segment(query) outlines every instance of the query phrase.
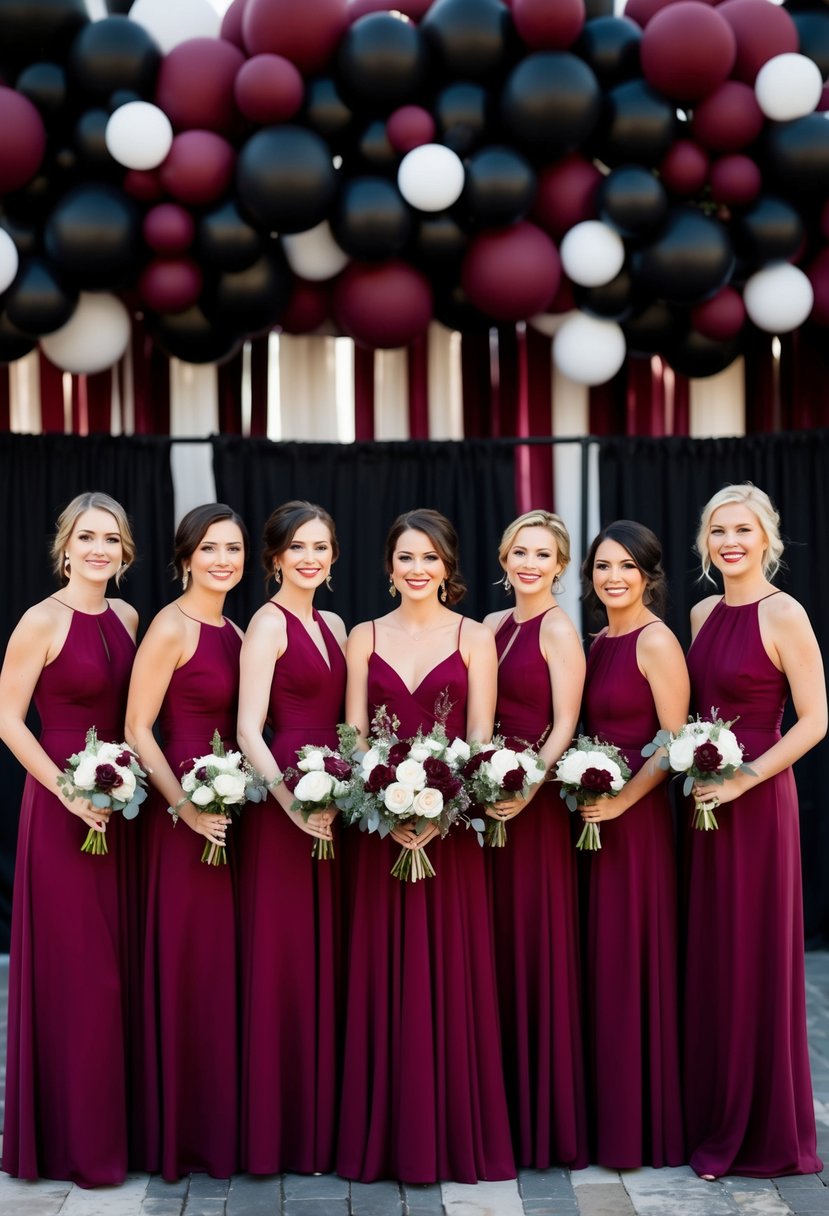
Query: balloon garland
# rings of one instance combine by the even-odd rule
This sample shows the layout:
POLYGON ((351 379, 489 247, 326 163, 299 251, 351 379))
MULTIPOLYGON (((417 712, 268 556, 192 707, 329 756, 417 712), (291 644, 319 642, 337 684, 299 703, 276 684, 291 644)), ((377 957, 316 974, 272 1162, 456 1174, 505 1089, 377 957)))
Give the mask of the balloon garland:
POLYGON ((829 9, 759 0, 629 0, 624 15, 586 18, 584 0, 398 0, 301 0, 234 0, 223 20, 206 0, 137 0, 102 20, 90 21, 83 0, 0 0, 0 362, 15 361, 37 346, 63 370, 87 374, 111 366, 127 348, 131 314, 142 313, 153 340, 168 354, 193 362, 222 361, 250 337, 278 327, 289 333, 340 332, 371 348, 401 346, 423 334, 433 317, 467 333, 525 320, 553 338, 553 358, 563 373, 584 384, 600 384, 616 374, 629 354, 662 356, 678 370, 697 377, 721 371, 745 348, 754 329, 776 334, 829 323, 829 126, 824 79, 829 71, 829 9))

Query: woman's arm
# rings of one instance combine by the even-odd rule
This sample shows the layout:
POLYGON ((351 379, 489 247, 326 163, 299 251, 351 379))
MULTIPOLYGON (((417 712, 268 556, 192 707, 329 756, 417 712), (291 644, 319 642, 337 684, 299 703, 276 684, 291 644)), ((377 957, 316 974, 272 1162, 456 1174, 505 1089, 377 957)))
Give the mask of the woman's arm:
POLYGON ((467 737, 468 741, 487 742, 492 739, 497 691, 497 654, 493 632, 480 622, 466 618, 463 622, 461 652, 468 671, 467 718, 467 737))
POLYGON ((367 698, 368 662, 373 647, 373 634, 371 622, 364 622, 354 627, 349 635, 346 648, 347 678, 345 706, 346 722, 355 727, 358 732, 360 745, 367 748, 370 727, 367 698))

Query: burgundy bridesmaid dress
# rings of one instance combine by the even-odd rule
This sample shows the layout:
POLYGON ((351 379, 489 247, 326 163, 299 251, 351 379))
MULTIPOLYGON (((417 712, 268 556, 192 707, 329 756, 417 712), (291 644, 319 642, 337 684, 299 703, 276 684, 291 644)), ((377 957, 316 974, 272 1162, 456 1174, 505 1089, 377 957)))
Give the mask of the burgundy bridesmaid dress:
MULTIPOLYGON (((508 822, 506 847, 485 849, 489 869, 504 1061, 517 1164, 542 1170, 556 1164, 580 1169, 588 1164, 585 1086, 583 1058, 576 867, 569 814, 555 787, 547 783, 535 796, 527 809, 508 822)), ((552 701, 549 672, 539 641, 544 614, 520 623, 508 615, 496 634, 499 666, 496 720, 498 731, 520 748, 541 743, 552 725, 552 701)))
MULTIPOLYGON (((426 846, 437 876, 415 883, 400 882, 389 874, 401 847, 393 840, 354 831, 349 880, 350 941, 337 1173, 365 1182, 388 1177, 411 1183, 507 1179, 515 1175, 501 1059, 495 972, 483 853, 473 832, 456 826, 443 841, 436 839, 426 846)), ((465 736, 468 675, 459 649, 437 664, 411 692, 394 669, 377 653, 370 655, 368 679, 369 717, 381 703, 399 718, 401 739, 433 727, 435 700, 446 691, 454 705, 446 725, 449 736, 465 736)))
MULTIPOLYGON (((717 810, 718 831, 689 830, 687 970, 685 996, 685 1112, 692 1167, 700 1174, 736 1174, 763 1177, 820 1172, 807 1044, 801 870, 797 795, 790 767, 717 810)), ((707 717, 713 707, 724 720, 737 719, 733 727, 749 763, 780 739, 780 724, 789 689, 785 676, 770 661, 761 641, 757 602, 733 607, 721 600, 704 623, 688 654, 694 710, 707 717)))
MULTIPOLYGON (((108 854, 97 857, 80 852, 88 826, 65 808, 58 798, 29 775, 25 783, 18 837, 11 938, 3 1170, 22 1179, 44 1177, 72 1181, 83 1187, 121 1183, 127 1171, 127 1121, 124 975, 124 932, 119 899, 119 834, 131 826, 113 815, 107 829, 108 854)), ((102 741, 123 741, 126 697, 136 647, 116 613, 109 607, 101 614, 74 613, 61 653, 41 671, 33 697, 41 722, 40 744, 60 769, 84 745, 86 731, 94 725, 102 741)))
MULTIPOLYGON (((206 1172, 215 1177, 228 1178, 238 1166, 238 1061, 237 946, 233 854, 236 822, 228 829, 228 866, 215 866, 200 862, 205 839, 182 823, 175 824, 164 799, 156 793, 148 800, 146 818, 147 913, 144 968, 144 1013, 146 1168, 171 1181, 191 1172, 206 1172)), ((201 623, 197 648, 189 660, 173 672, 161 709, 160 720, 165 755, 174 774, 182 776, 193 759, 210 752, 213 733, 217 729, 227 748, 235 748, 241 637, 227 620, 221 627, 201 623)))
MULTIPOLYGON (((592 1160, 610 1168, 677 1165, 685 1161, 681 1106, 678 1029, 677 961, 677 901, 674 838, 667 782, 661 784, 617 818, 601 823, 601 850, 590 855, 587 939, 587 1047, 593 1147, 592 1160)), ((640 629, 621 636, 598 635, 588 655, 584 702, 585 732, 621 748, 634 775, 645 762, 640 752, 660 728, 649 684, 637 666, 636 650, 640 629)))
MULTIPOLYGON (((343 859, 335 820, 335 859, 318 861, 312 857, 313 838, 301 831, 272 799, 248 809, 242 824, 240 859, 240 915, 242 994, 242 1168, 254 1174, 329 1172, 333 1167, 340 1036, 339 981, 340 957, 339 874, 343 859)), ((272 751, 282 771, 297 764, 297 750, 308 743, 337 747, 336 725, 342 720, 346 670, 343 651, 320 614, 314 613, 325 643, 325 658, 299 619, 281 606, 286 622, 288 646, 275 665, 268 712, 273 728, 272 751)))

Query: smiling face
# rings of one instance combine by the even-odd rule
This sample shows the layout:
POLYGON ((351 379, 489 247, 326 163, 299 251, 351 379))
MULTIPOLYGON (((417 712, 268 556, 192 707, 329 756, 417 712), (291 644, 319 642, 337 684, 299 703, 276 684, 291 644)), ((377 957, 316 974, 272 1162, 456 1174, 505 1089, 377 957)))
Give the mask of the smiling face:
POLYGON ((123 544, 117 520, 110 512, 99 508, 89 508, 78 516, 65 548, 69 560, 70 580, 81 578, 105 584, 119 572, 123 558, 123 544))
POLYGON ((447 576, 446 566, 428 535, 415 529, 408 529, 399 535, 393 552, 391 566, 391 580, 402 596, 419 601, 438 595, 441 583, 447 576))
POLYGON ((617 541, 605 539, 597 548, 594 558, 592 572, 593 587, 598 598, 608 610, 623 608, 641 607, 647 584, 645 576, 629 552, 617 541))
POLYGON ((718 508, 712 514, 708 531, 708 550, 712 564, 725 576, 732 577, 762 570, 763 557, 768 546, 768 540, 758 518, 750 508, 740 503, 729 503, 718 508))
POLYGON ((239 582, 243 572, 245 556, 244 538, 238 525, 231 520, 219 520, 209 526, 185 565, 189 569, 191 586, 213 592, 227 592, 239 582))
POLYGON ((514 589, 528 593, 543 592, 549 595, 554 581, 562 568, 554 535, 548 528, 541 526, 525 526, 519 530, 504 559, 503 567, 514 589))
POLYGON ((329 528, 321 519, 311 519, 297 528, 287 548, 277 555, 274 563, 281 569, 283 584, 305 589, 315 589, 329 576, 334 556, 331 533, 329 528))

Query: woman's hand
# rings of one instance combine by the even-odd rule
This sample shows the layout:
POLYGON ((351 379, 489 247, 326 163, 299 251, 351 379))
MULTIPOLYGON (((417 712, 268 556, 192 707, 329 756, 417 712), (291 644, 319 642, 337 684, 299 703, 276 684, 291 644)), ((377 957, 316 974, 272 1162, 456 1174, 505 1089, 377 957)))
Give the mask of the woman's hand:
POLYGON ((299 829, 305 833, 317 839, 330 841, 334 838, 331 825, 338 809, 330 806, 306 815, 298 810, 287 810, 286 813, 299 829))
POLYGON ((199 812, 189 803, 187 815, 182 813, 183 807, 179 807, 178 814, 196 834, 202 835, 212 844, 224 846, 226 842, 226 830, 231 821, 229 816, 221 813, 199 812))
POLYGON ((584 823, 599 823, 619 817, 629 808, 617 798, 599 797, 594 802, 581 806, 579 812, 584 823))
POLYGON ((418 850, 424 848, 439 832, 438 824, 433 824, 418 833, 413 822, 408 822, 391 831, 390 835, 394 840, 405 848, 412 850, 418 850))
POLYGON ((543 780, 531 786, 525 797, 517 796, 513 798, 503 800, 486 808, 486 815, 500 821, 507 821, 515 817, 527 807, 543 784, 543 780))
POLYGON ((106 825, 112 812, 112 807, 100 808, 96 807, 88 799, 76 796, 72 801, 62 798, 63 803, 69 812, 78 817, 91 829, 103 833, 106 829, 106 825))
POLYGON ((709 804, 706 809, 714 810, 718 806, 733 801, 742 795, 752 784, 749 775, 736 772, 733 777, 720 783, 709 781, 698 781, 694 783, 692 794, 696 803, 704 803, 709 804))

